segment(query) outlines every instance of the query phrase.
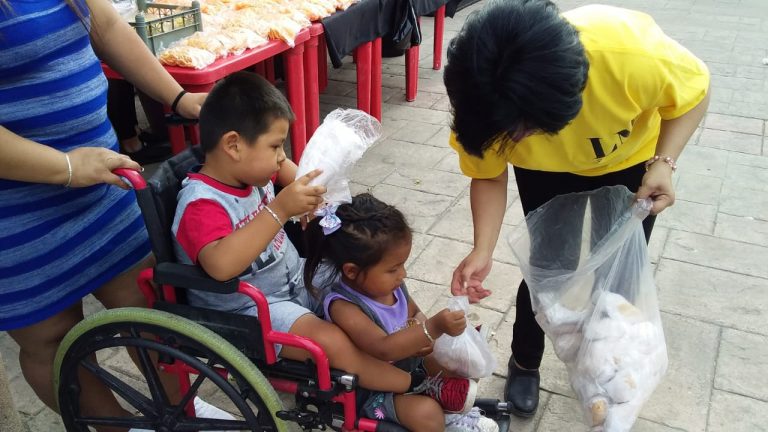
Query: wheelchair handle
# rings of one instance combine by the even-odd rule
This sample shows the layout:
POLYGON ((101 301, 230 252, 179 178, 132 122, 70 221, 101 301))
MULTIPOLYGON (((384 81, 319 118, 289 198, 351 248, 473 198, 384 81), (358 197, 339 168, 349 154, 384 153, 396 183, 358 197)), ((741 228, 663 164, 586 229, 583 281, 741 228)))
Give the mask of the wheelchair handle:
POLYGON ((123 178, 128 181, 132 187, 136 190, 141 190, 146 188, 147 184, 145 180, 142 176, 139 171, 134 170, 125 168, 119 168, 112 170, 113 174, 117 175, 123 178))

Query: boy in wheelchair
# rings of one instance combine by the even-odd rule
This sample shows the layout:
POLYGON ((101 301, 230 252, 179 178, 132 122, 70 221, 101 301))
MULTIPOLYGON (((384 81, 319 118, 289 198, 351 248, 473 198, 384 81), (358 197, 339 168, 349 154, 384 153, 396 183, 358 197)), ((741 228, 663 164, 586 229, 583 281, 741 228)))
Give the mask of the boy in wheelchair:
MULTIPOLYGON (((290 217, 312 212, 321 202, 326 188, 307 184, 321 172, 317 170, 295 180, 296 165, 286 158, 283 147, 293 115, 287 102, 279 91, 259 76, 244 72, 231 75, 217 84, 207 97, 200 114, 201 149, 205 154, 205 161, 199 171, 190 173, 182 184, 172 230, 176 255, 181 263, 198 265, 214 279, 224 281, 237 277, 261 288, 268 301, 273 330, 308 337, 320 345, 328 357, 331 366, 357 375, 361 387, 375 391, 397 393, 423 393, 435 399, 445 411, 466 412, 473 406, 477 383, 466 378, 446 377, 430 378, 422 371, 407 372, 361 351, 339 327, 318 317, 322 312, 321 293, 310 292, 302 277, 304 263, 283 229, 284 222, 290 217), (273 181, 285 187, 275 196, 273 181)), ((189 290, 188 297, 189 304, 240 314, 257 315, 256 307, 249 297, 239 294, 222 294, 189 290)), ((441 411, 439 421, 424 415, 412 430, 421 431, 442 430, 444 424, 441 411)), ((279 357, 302 361, 310 358, 308 351, 285 345, 279 348, 279 357)), ((445 319, 438 322, 430 331, 435 339, 444 333, 459 334, 445 319)))

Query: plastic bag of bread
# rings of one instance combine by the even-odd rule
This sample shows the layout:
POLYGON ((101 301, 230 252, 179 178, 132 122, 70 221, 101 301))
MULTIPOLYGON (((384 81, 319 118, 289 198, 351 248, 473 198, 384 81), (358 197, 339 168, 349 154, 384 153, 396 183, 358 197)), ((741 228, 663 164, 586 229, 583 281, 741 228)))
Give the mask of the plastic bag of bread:
MULTIPOLYGON (((453 337, 443 333, 435 342, 433 352, 434 359, 444 368, 458 375, 469 378, 477 379, 492 375, 496 367, 496 360, 487 342, 475 328, 468 322, 463 334, 453 337)), ((462 310, 467 314, 469 310, 468 296, 457 296, 450 299, 448 309, 453 311, 462 310)))
POLYGON ((161 63, 168 66, 174 66, 199 69, 202 69, 215 62, 216 56, 211 52, 198 48, 182 45, 175 45, 165 50, 158 55, 158 58, 161 63))
POLYGON ((377 119, 362 111, 354 109, 343 109, 339 108, 329 113, 310 139, 302 155, 297 170, 296 179, 315 169, 321 169, 322 173, 311 181, 311 185, 324 185, 328 189, 323 196, 324 202, 331 205, 351 202, 351 194, 348 181, 348 172, 352 165, 362 157, 365 151, 377 141, 381 135, 381 125, 377 119))
POLYGON ((531 300, 536 319, 553 345, 556 354, 566 365, 571 385, 583 408, 586 423, 595 431, 612 432, 629 432, 643 405, 647 401, 666 371, 668 362, 666 346, 642 222, 652 208, 650 200, 634 201, 634 194, 623 186, 611 186, 588 192, 563 195, 556 197, 528 215, 525 223, 514 232, 509 240, 531 294, 531 300))

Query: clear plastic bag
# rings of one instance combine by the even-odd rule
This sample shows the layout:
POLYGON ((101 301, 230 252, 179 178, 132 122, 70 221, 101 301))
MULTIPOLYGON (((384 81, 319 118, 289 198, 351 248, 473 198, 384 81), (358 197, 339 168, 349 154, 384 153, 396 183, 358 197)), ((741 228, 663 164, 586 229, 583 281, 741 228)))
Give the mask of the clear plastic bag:
POLYGON ((365 151, 375 143, 381 135, 381 125, 378 120, 362 111, 351 109, 336 109, 327 115, 308 143, 299 163, 296 178, 302 176, 315 169, 320 169, 324 171, 309 184, 327 186, 327 191, 324 195, 324 201, 329 204, 351 203, 351 195, 348 182, 348 169, 361 158, 365 151))
POLYGON ((588 192, 558 196, 526 216, 526 222, 513 233, 510 242, 530 291, 532 304, 536 319, 552 343, 557 356, 566 364, 571 384, 584 409, 586 420, 593 431, 622 432, 630 430, 640 411, 666 371, 668 360, 656 293, 642 223, 651 208, 650 200, 633 202, 635 195, 623 186, 611 186, 588 192))
MULTIPOLYGON (((441 366, 450 371, 464 377, 477 379, 491 375, 496 367, 496 360, 487 342, 479 332, 467 322, 467 326, 462 334, 453 337, 443 333, 435 342, 433 350, 433 355, 435 359, 441 366)), ((451 298, 448 305, 448 309, 453 311, 462 310, 467 314, 469 310, 468 296, 457 296, 451 298)))

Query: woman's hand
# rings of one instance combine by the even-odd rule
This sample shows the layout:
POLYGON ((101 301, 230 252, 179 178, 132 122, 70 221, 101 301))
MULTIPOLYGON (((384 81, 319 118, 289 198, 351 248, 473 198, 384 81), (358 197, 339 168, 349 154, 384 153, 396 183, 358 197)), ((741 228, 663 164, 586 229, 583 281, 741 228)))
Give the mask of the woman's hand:
POLYGON ((142 170, 141 166, 127 156, 120 154, 108 149, 99 147, 83 147, 72 150, 67 153, 71 166, 72 177, 69 187, 84 187, 91 186, 96 184, 105 183, 117 186, 123 189, 130 189, 130 186, 123 181, 120 177, 111 172, 118 168, 125 168, 140 171, 142 170))
POLYGON ((206 98, 209 93, 186 93, 181 98, 177 104, 176 108, 176 112, 184 118, 195 119, 199 118, 201 107, 206 98))
POLYGON ((674 204, 675 198, 675 194, 672 179, 672 167, 660 159, 650 165, 645 175, 643 176, 641 184, 636 194, 636 199, 640 199, 651 198, 653 202, 650 214, 655 215, 674 204))
POLYGON ((475 303, 492 294, 490 290, 485 289, 482 284, 484 280, 490 272, 492 265, 492 261, 491 257, 473 250, 457 267, 453 273, 451 287, 451 291, 454 296, 463 295, 467 295, 470 303, 475 303))

